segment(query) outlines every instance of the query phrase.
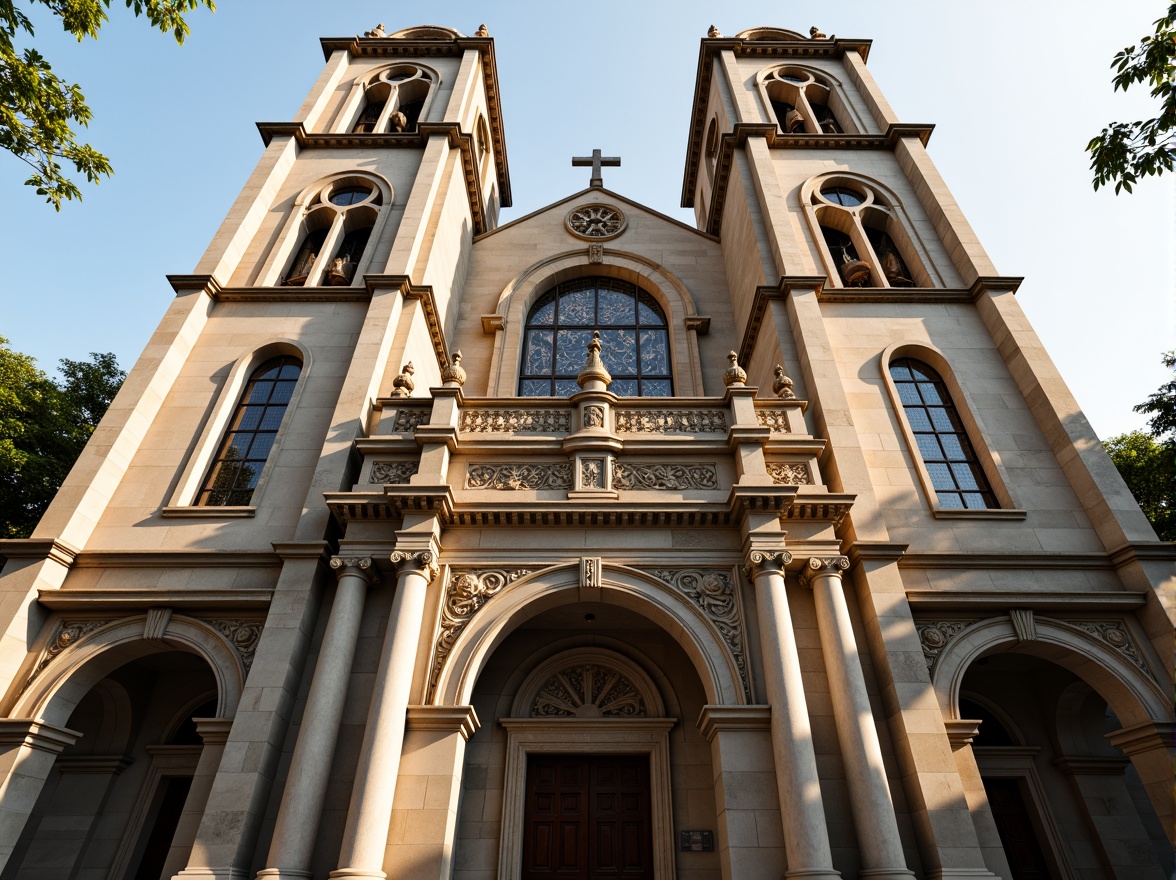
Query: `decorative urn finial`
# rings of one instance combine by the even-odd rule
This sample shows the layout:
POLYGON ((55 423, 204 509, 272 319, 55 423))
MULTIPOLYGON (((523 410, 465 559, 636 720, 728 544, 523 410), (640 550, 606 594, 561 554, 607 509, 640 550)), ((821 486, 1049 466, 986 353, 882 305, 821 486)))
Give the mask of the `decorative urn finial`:
POLYGON ((460 365, 462 355, 460 351, 455 351, 452 356, 452 363, 441 370, 441 378, 444 386, 451 387, 459 387, 465 384, 466 378, 466 374, 464 370, 460 365))
POLYGON ((721 38, 722 34, 721 33, 716 26, 712 24, 709 28, 707 34, 708 38, 721 38))
POLYGON ((793 380, 784 374, 784 369, 782 365, 776 364, 774 371, 775 378, 773 384, 773 390, 779 399, 788 400, 796 399, 796 395, 793 391, 793 380))
POLYGON ((411 396, 415 386, 412 376, 415 371, 411 361, 403 365, 400 373, 393 381, 393 387, 392 396, 402 398, 411 396))
POLYGON ((577 376, 577 382, 583 390, 606 390, 612 379, 611 375, 605 367, 600 357, 601 345, 599 331, 593 331, 593 336, 587 347, 587 355, 585 365, 577 376), (600 382, 599 387, 588 387, 593 382, 600 382))
POLYGON ((488 37, 489 35, 488 28, 486 24, 482 22, 477 29, 475 35, 481 38, 488 37))
POLYGON ((737 385, 741 386, 746 384, 747 376, 746 371, 739 366, 737 359, 737 355, 735 351, 730 351, 727 357, 730 364, 723 374, 723 379, 725 386, 729 386, 737 385))

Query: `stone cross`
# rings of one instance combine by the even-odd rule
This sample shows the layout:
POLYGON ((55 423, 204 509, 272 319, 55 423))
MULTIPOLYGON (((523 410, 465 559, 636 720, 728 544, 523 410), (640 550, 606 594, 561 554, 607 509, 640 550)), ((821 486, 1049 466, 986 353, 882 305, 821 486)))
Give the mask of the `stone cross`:
POLYGON ((603 157, 600 149, 594 149, 591 157, 572 157, 572 166, 591 166, 593 170, 590 182, 590 187, 603 189, 602 166, 618 167, 622 164, 620 157, 603 157))

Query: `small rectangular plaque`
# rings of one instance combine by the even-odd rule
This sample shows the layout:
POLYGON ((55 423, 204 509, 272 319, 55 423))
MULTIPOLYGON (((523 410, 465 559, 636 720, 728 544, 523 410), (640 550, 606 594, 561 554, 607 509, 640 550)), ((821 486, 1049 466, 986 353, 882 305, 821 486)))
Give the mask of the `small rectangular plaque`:
POLYGON ((680 849, 683 851, 702 851, 709 852, 714 850, 714 843, 713 832, 708 830, 697 830, 693 831, 680 831, 680 849))

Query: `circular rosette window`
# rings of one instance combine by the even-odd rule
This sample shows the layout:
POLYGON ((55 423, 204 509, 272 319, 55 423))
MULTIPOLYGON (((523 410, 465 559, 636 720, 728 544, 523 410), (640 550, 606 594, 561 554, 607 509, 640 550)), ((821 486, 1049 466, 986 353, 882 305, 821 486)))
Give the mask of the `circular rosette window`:
POLYGON ((626 228, 627 220, 624 214, 614 206, 602 204, 590 204, 573 209, 567 216, 565 223, 567 228, 572 234, 585 239, 596 241, 610 239, 620 235, 626 228))

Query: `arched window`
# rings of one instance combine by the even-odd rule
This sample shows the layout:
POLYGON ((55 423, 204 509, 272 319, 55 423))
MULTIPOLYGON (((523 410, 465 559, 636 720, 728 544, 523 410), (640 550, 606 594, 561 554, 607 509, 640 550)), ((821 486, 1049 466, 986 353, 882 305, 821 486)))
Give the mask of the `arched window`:
POLYGON ((1000 507, 968 437, 963 423, 939 374, 927 364, 912 358, 898 358, 890 362, 889 371, 925 467, 941 508, 962 510, 1000 507))
POLYGON ((360 262, 382 205, 382 194, 374 182, 361 178, 350 178, 332 182, 308 201, 302 223, 304 231, 299 246, 281 282, 285 286, 349 286, 354 282, 360 262))
POLYGON ((363 103, 351 127, 352 133, 396 133, 415 132, 433 83, 432 78, 428 72, 414 66, 400 65, 382 70, 365 85, 363 103))
POLYGON ((244 506, 249 504, 273 445, 301 371, 301 362, 292 356, 281 356, 265 362, 252 373, 245 387, 195 502, 198 506, 244 506))
POLYGON ((587 347, 595 330, 601 332, 601 357, 613 380, 608 390, 620 396, 673 396, 667 321, 661 307, 651 295, 632 284, 614 278, 592 277, 563 282, 542 295, 531 309, 526 325, 519 388, 519 396, 567 396, 580 390, 575 378, 585 365, 587 347))
POLYGON ((836 272, 836 283, 846 287, 917 287, 933 286, 929 276, 918 262, 903 254, 912 251, 904 231, 893 210, 877 192, 859 181, 833 181, 827 182, 812 194, 812 204, 832 270, 836 272), (912 265, 921 271, 912 272, 912 265))
POLYGON ((842 133, 844 129, 830 104, 840 102, 835 89, 826 81, 806 69, 783 67, 768 72, 761 80, 761 86, 781 130, 787 134, 829 134, 842 133))

